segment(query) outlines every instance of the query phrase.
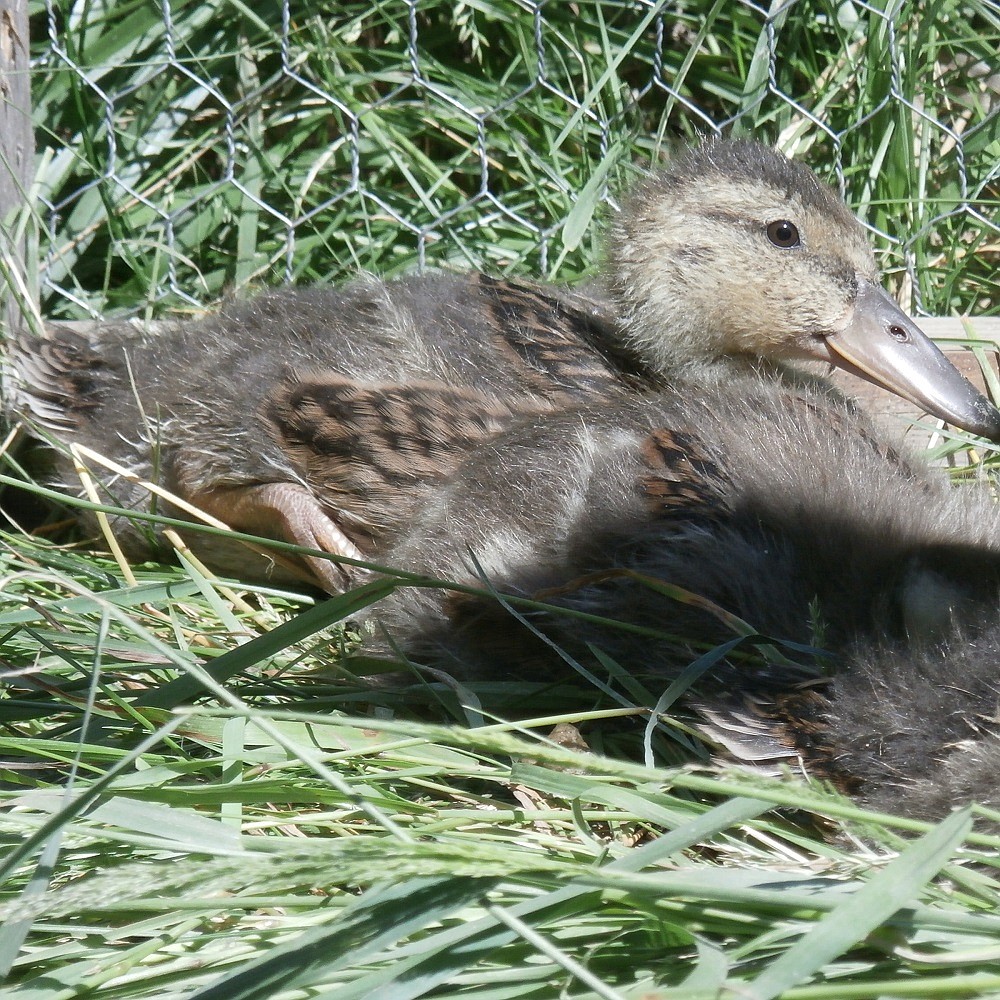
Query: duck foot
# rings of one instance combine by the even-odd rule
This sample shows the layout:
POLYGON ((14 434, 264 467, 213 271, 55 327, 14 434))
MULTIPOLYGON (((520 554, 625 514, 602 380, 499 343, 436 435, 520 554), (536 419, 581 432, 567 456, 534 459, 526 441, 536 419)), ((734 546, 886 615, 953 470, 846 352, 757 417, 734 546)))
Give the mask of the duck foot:
MULTIPOLYGON (((344 533, 306 487, 293 483, 283 482, 244 487, 221 488, 200 495, 193 500, 201 509, 226 523, 235 530, 278 539, 308 548, 363 561, 365 556, 344 533)), ((303 562, 308 568, 308 578, 330 593, 341 593, 367 572, 358 567, 340 564, 320 557, 303 554, 294 561, 303 562)))

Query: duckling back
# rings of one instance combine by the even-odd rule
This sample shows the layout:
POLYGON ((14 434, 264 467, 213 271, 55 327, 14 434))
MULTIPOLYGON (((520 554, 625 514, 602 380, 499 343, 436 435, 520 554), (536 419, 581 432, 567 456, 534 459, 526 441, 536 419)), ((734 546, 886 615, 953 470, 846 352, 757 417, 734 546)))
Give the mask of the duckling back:
MULTIPOLYGON (((801 386, 767 385, 748 377, 743 383, 688 394, 683 387, 651 397, 531 419, 480 449, 423 508, 419 523, 388 553, 394 564, 439 576, 458 575, 470 582, 477 573, 465 554, 468 549, 495 585, 522 594, 553 590, 598 571, 623 570, 662 579, 710 598, 768 634, 808 643, 819 626, 840 646, 857 634, 906 629, 924 574, 955 577, 947 592, 960 594, 980 570, 993 567, 1000 552, 997 513, 977 490, 951 490, 944 478, 892 449, 850 405, 801 386)), ((559 601, 586 610, 591 598, 605 610, 652 627, 666 617, 711 642, 727 632, 711 615, 671 605, 640 582, 623 575, 619 581, 567 593, 559 601)), ((424 612, 387 613, 405 628, 424 628, 424 612)), ((628 658, 649 659, 643 638, 628 658)), ((614 648, 626 649, 633 639, 611 638, 614 648)), ((422 592, 402 599, 423 602, 431 598, 422 592)))

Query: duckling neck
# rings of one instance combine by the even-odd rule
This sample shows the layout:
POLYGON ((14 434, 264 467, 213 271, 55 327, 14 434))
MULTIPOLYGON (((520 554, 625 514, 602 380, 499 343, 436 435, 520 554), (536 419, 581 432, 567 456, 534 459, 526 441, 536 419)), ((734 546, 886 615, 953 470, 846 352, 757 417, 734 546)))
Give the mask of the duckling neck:
POLYGON ((825 382, 821 377, 787 363, 747 353, 732 354, 663 357, 656 366, 662 377, 672 382, 676 379, 713 387, 723 386, 729 383, 746 381, 798 388, 804 386, 814 387, 825 382))
POLYGON ((652 370, 668 381, 678 378, 706 382, 720 382, 730 378, 754 376, 760 379, 784 381, 788 367, 758 352, 739 349, 750 345, 749 339, 701 322, 695 317, 703 311, 682 308, 673 296, 667 296, 661 290, 656 313, 652 312, 650 302, 643 298, 629 303, 624 293, 618 296, 621 313, 622 338, 630 350, 652 370))

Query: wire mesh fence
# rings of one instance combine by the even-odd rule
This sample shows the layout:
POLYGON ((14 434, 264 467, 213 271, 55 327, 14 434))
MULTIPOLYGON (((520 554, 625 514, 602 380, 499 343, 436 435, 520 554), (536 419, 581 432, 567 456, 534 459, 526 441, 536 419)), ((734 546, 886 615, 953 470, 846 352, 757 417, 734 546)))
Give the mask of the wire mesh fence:
POLYGON ((989 0, 863 3, 858 0, 794 0, 771 4, 694 0, 575 2, 388 0, 288 0, 272 5, 154 0, 44 0, 32 8, 33 98, 36 129, 43 310, 54 319, 195 308, 245 284, 333 281, 363 268, 387 275, 415 267, 482 267, 571 280, 596 266, 602 205, 676 139, 732 131, 762 136, 831 177, 872 230, 901 299, 917 312, 1000 312, 1000 65, 1000 4, 989 0))

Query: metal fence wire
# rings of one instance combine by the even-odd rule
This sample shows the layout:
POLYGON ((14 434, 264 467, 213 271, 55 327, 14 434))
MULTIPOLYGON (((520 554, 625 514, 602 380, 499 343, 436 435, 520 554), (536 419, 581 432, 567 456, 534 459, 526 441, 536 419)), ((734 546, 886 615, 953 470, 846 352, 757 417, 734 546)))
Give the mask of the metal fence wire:
POLYGON ((572 281, 599 261, 599 216, 636 171, 657 160, 677 137, 734 132, 761 136, 810 163, 839 187, 872 231, 902 301, 919 312, 1000 312, 1000 166, 1000 3, 790 0, 770 5, 703 0, 576 2, 385 0, 286 0, 278 5, 169 0, 41 0, 31 10, 43 309, 52 319, 191 310, 247 284, 332 282, 363 268, 387 275, 415 267, 484 267, 572 281))

